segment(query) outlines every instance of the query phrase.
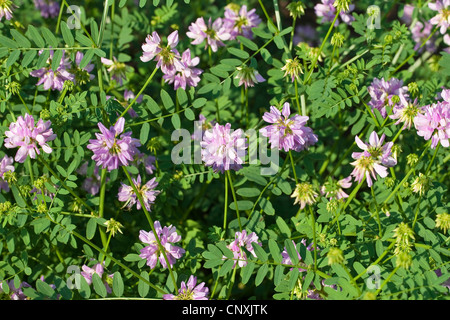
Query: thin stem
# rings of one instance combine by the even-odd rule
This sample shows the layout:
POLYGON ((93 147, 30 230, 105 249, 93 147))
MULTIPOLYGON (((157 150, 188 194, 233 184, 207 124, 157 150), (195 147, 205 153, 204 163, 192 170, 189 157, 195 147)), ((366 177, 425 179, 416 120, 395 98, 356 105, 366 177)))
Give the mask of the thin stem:
POLYGON ((64 1, 61 1, 59 14, 58 17, 56 26, 55 30, 55 34, 58 34, 59 30, 59 28, 61 20, 64 7, 64 1))
POLYGON ((379 293, 385 285, 389 282, 392 277, 397 271, 400 267, 401 266, 397 266, 385 280, 381 285, 379 289, 375 292, 375 295, 378 295, 379 293))
POLYGON ((439 148, 441 144, 440 143, 436 146, 435 151, 431 160, 426 170, 425 175, 427 175, 427 174, 431 168, 432 165, 437 155, 439 148))
POLYGON ((395 244, 395 242, 392 242, 384 252, 380 255, 376 261, 375 261, 367 268, 362 272, 355 277, 354 278, 355 281, 366 273, 370 267, 376 265, 385 257, 395 244))
POLYGON ((299 100, 298 91, 298 83, 297 78, 294 79, 295 93, 295 99, 297 106, 299 114, 303 116, 306 116, 306 109, 304 110, 302 110, 299 100))
POLYGON ((241 231, 242 231, 242 227, 240 219, 240 215, 238 207, 237 199, 234 188, 230 172, 228 169, 227 174, 227 175, 231 189, 233 198, 235 205, 235 209, 237 216, 239 226, 240 230, 241 231))
POLYGON ((381 224, 380 220, 378 204, 376 200, 376 197, 374 193, 373 186, 371 186, 371 193, 375 203, 375 208, 377 220, 378 225, 379 229, 379 236, 381 237, 382 235, 381 224))
POLYGON ((289 151, 289 155, 291 163, 292 168, 294 176, 294 178, 297 185, 298 183, 298 179, 296 174, 295 165, 293 159, 292 153, 290 149, 289 151))
POLYGON ((314 269, 316 272, 317 268, 317 248, 316 233, 315 222, 315 218, 314 213, 311 206, 309 206, 309 208, 311 216, 311 221, 313 232, 313 243, 314 261, 314 269))
POLYGON ((227 226, 227 220, 228 202, 228 179, 226 175, 224 180, 225 194, 225 199, 224 212, 224 216, 223 229, 226 230, 227 226))
MULTIPOLYGON (((99 210, 98 215, 101 218, 103 218, 104 214, 105 201, 106 187, 106 181, 107 169, 102 169, 100 183, 101 183, 100 190, 99 210)), ((106 234, 104 228, 100 226, 99 229, 103 246, 104 246, 104 250, 107 251, 107 243, 106 234)))

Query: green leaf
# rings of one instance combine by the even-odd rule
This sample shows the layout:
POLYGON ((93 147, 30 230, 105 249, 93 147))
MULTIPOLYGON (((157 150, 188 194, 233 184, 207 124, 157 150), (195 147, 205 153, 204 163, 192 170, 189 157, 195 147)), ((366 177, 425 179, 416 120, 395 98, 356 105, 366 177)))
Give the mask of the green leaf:
POLYGON ((268 259, 268 255, 260 245, 255 242, 253 242, 251 243, 256 255, 262 262, 266 262, 268 259))
POLYGON ((94 273, 92 276, 92 281, 93 287, 95 292, 102 297, 106 297, 107 293, 106 287, 98 273, 94 273))
POLYGON ((288 239, 286 239, 284 243, 285 243, 285 247, 288 254, 294 266, 295 265, 299 262, 298 252, 297 252, 292 240, 288 239))
POLYGON ((169 113, 173 113, 175 110, 175 106, 173 101, 169 94, 163 89, 162 88, 160 93, 161 99, 165 108, 169 113))
MULTIPOLYGON (((140 297, 144 298, 148 293, 150 288, 148 284, 140 279, 138 283, 138 292, 140 296, 140 297)), ((149 276, 147 272, 146 271, 142 271, 140 275, 141 275, 141 277, 148 281, 149 280, 149 276)))
POLYGON ((15 41, 5 36, 1 35, 0 36, 0 44, 5 47, 8 48, 17 49, 19 46, 15 41))
POLYGON ((237 38, 244 46, 253 51, 254 51, 258 50, 258 46, 251 40, 245 37, 241 36, 237 36, 237 38))
POLYGON ((49 29, 45 27, 41 27, 41 31, 44 38, 50 47, 57 48, 58 46, 58 41, 56 37, 54 35, 49 29))
POLYGON ((8 58, 6 62, 6 67, 8 68, 12 66, 18 59, 20 56, 20 50, 15 50, 11 52, 9 57, 8 58))
POLYGON ((94 49, 91 49, 87 50, 82 59, 79 66, 82 69, 86 67, 91 61, 94 55, 95 51, 94 49))
POLYGON ((75 43, 75 41, 71 31, 65 21, 61 21, 60 28, 63 38, 64 41, 69 47, 73 47, 75 43))
POLYGON ((227 48, 227 50, 230 54, 231 54, 237 57, 242 59, 246 59, 249 58, 249 54, 245 51, 232 47, 227 48))
MULTIPOLYGON (((239 210, 248 210, 252 209, 253 205, 253 203, 252 201, 244 200, 241 200, 237 201, 237 206, 239 210)), ((230 203, 229 208, 236 211, 236 204, 234 201, 230 203)))
POLYGON ((18 31, 15 29, 11 29, 10 31, 11 35, 16 41, 19 45, 20 47, 27 48, 31 47, 31 42, 24 36, 18 31))
POLYGON ((283 234, 286 238, 290 238, 291 236, 291 231, 290 229, 284 220, 279 216, 276 219, 276 223, 278 227, 280 230, 281 234, 283 234))
POLYGON ((181 121, 179 115, 176 113, 172 115, 171 120, 172 124, 174 127, 174 129, 180 129, 181 125, 181 121))
POLYGON ((140 131, 140 141, 141 145, 144 145, 147 141, 149 137, 150 128, 150 124, 147 122, 143 124, 140 131))
POLYGON ((52 60, 51 67, 53 71, 56 71, 60 65, 62 57, 63 57, 63 51, 61 50, 57 50, 53 52, 55 53, 54 54, 52 60))
POLYGON ((124 289, 124 285, 122 277, 120 273, 121 272, 115 272, 113 278, 113 285, 112 290, 116 297, 120 297, 123 295, 124 289))
POLYGON ((55 293, 54 289, 48 284, 45 282, 39 279, 36 282, 36 288, 38 292, 48 297, 52 297, 55 293))
POLYGON ((276 263, 281 263, 282 259, 282 256, 279 248, 275 240, 273 239, 269 239, 268 244, 270 252, 273 258, 276 263))
POLYGON ((241 188, 237 190, 236 189, 236 193, 241 196, 250 198, 252 197, 256 197, 258 196, 260 192, 259 189, 255 188, 241 188))
POLYGON ((30 50, 25 53, 22 59, 22 67, 26 68, 32 61, 36 56, 37 55, 37 51, 35 50, 30 50))
POLYGON ((258 286, 260 285, 266 276, 269 270, 269 268, 268 264, 264 264, 258 269, 255 280, 255 285, 258 286))
POLYGON ((241 270, 242 283, 245 284, 248 282, 256 266, 256 264, 250 261, 251 262, 248 262, 246 266, 244 266, 241 270))
POLYGON ((39 48, 46 48, 44 40, 40 34, 37 28, 30 24, 28 27, 26 34, 28 38, 32 40, 39 48))
POLYGON ((88 222, 87 221, 86 230, 86 238, 90 240, 94 237, 96 232, 97 226, 96 218, 90 218, 88 222))

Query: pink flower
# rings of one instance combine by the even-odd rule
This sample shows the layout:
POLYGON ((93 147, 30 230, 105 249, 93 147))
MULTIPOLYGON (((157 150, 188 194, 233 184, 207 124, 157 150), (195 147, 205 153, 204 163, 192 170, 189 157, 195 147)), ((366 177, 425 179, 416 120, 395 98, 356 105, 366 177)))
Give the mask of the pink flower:
POLYGON ((131 137, 131 132, 123 133, 125 121, 126 120, 122 117, 117 120, 117 123, 108 130, 102 123, 97 123, 101 133, 96 133, 96 139, 90 139, 87 148, 93 151, 94 155, 92 156, 92 160, 96 161, 97 166, 102 166, 102 168, 106 168, 110 171, 118 168, 120 165, 127 166, 130 161, 133 161, 134 156, 139 152, 137 148, 140 144, 139 140, 131 137))
POLYGON ((240 170, 244 161, 245 151, 247 147, 245 139, 243 136, 243 131, 240 129, 231 132, 231 124, 228 123, 224 126, 217 124, 211 129, 204 132, 203 139, 200 144, 202 148, 201 154, 206 166, 211 166, 215 172, 222 172, 232 169, 236 171, 240 170))
POLYGON ((164 74, 170 74, 174 73, 183 69, 183 66, 180 61, 180 54, 176 49, 179 39, 177 30, 171 33, 167 38, 168 44, 162 46, 161 39, 156 31, 146 37, 145 42, 142 46, 143 53, 141 57, 140 56, 141 61, 146 62, 153 60, 157 61, 156 67, 161 69, 164 74))
MULTIPOLYGON (((133 183, 141 196, 144 202, 145 207, 147 211, 151 212, 151 206, 156 199, 156 196, 161 192, 158 190, 154 190, 157 186, 156 178, 153 178, 146 183, 145 185, 141 186, 141 178, 139 174, 137 179, 132 179, 133 183)), ((140 210, 141 208, 141 204, 132 186, 129 186, 121 182, 121 186, 119 189, 118 200, 125 203, 124 208, 125 206, 130 209, 136 204, 137 209, 140 210)))
POLYGON ((428 7, 432 10, 438 12, 438 14, 428 21, 433 25, 435 25, 440 28, 440 32, 441 34, 445 34, 447 30, 447 29, 450 25, 450 0, 439 0, 434 3, 428 3, 428 7))
POLYGON ((112 80, 116 81, 119 85, 123 85, 123 81, 126 80, 126 75, 127 67, 123 62, 119 62, 114 56, 112 60, 105 58, 101 57, 101 62, 105 65, 109 67, 107 70, 110 74, 112 80))
MULTIPOLYGON (((86 265, 83 265, 81 275, 85 278, 86 282, 90 285, 92 284, 92 278, 94 274, 98 274, 101 279, 103 277, 104 269, 102 264, 98 263, 91 268, 86 265)), ((106 280, 103 282, 104 284, 108 294, 112 293, 112 290, 108 284, 106 280)), ((112 279, 114 275, 112 274, 106 276, 112 279)))
POLYGON ((240 11, 235 11, 229 8, 226 8, 224 14, 225 18, 224 21, 224 25, 228 30, 229 35, 230 33, 230 40, 236 39, 237 35, 241 35, 252 40, 253 36, 253 32, 251 28, 258 27, 261 22, 260 17, 256 13, 256 9, 252 9, 248 12, 247 6, 243 5, 239 10, 240 11))
POLYGON ((363 149, 363 152, 354 152, 351 157, 357 161, 350 163, 355 167, 351 174, 359 184, 365 177, 369 187, 371 187, 373 183, 371 177, 375 180, 377 179, 376 174, 384 178, 388 175, 387 167, 393 167, 398 162, 391 155, 391 150, 393 145, 392 141, 383 145, 385 137, 384 133, 380 139, 374 130, 369 137, 369 144, 363 143, 358 136, 355 137, 355 141, 359 148, 363 149))
POLYGON ((16 122, 10 124, 9 131, 4 132, 7 137, 4 142, 6 148, 14 148, 19 147, 15 157, 15 162, 23 163, 29 154, 32 159, 36 159, 36 154, 41 154, 38 148, 38 144, 45 153, 49 154, 52 152, 52 148, 46 142, 54 140, 56 136, 50 127, 51 121, 44 122, 41 118, 35 125, 34 117, 25 113, 25 117, 19 116, 16 122))
MULTIPOLYGON (((54 50, 50 50, 50 56, 47 62, 47 66, 40 69, 31 71, 30 74, 31 76, 39 78, 37 85, 43 84, 44 90, 54 90, 63 91, 64 81, 74 81, 75 77, 73 74, 68 71, 71 67, 71 63, 68 57, 65 57, 65 53, 63 52, 58 68, 54 71, 51 66, 54 54, 54 50)), ((39 54, 42 54, 43 50, 39 50, 39 54)))
POLYGON ((435 104, 424 106, 424 113, 419 113, 414 119, 414 124, 418 135, 424 137, 425 141, 431 139, 431 148, 435 148, 439 142, 440 142, 443 147, 449 147, 450 131, 450 89, 444 89, 441 95, 443 101, 439 101, 435 104))
MULTIPOLYGON (((314 8, 317 16, 322 18, 321 23, 333 22, 336 15, 336 8, 334 5, 336 0, 321 0, 322 3, 316 4, 314 8)), ((356 19, 353 16, 345 11, 342 11, 338 14, 344 23, 349 24, 356 19)), ((349 7, 349 12, 353 11, 355 7, 352 3, 349 7)), ((339 26, 339 19, 336 19, 335 26, 339 26)))
POLYGON ((375 109, 379 110, 383 118, 387 116, 386 106, 395 107, 395 104, 392 99, 396 95, 398 96, 403 95, 407 98, 408 87, 403 85, 403 81, 395 78, 393 78, 388 81, 387 82, 384 78, 380 79, 375 78, 371 84, 368 88, 369 96, 370 94, 371 99, 368 104, 372 107, 372 110, 375 109))
POLYGON ((321 188, 321 193, 327 197, 330 199, 328 200, 337 199, 344 199, 348 197, 347 193, 343 191, 343 187, 345 189, 350 188, 352 184, 351 180, 351 176, 349 176, 338 181, 332 180, 325 182, 323 186, 321 188))
POLYGON ((247 266, 247 256, 246 251, 251 253, 255 257, 257 256, 251 243, 255 243, 260 246, 262 245, 258 240, 258 236, 253 232, 248 235, 246 229, 241 232, 235 232, 235 240, 227 246, 233 253, 234 257, 233 256, 234 262, 233 268, 235 268, 237 263, 241 267, 247 266), (244 249, 247 251, 242 250, 244 249))
POLYGON ((398 95, 400 99, 400 103, 394 106, 393 115, 388 116, 392 119, 397 119, 396 125, 403 123, 403 129, 410 129, 414 121, 414 119, 418 114, 423 112, 423 108, 418 106, 417 105, 417 97, 414 102, 412 102, 406 99, 403 94, 398 95))
POLYGON ((249 87, 253 87, 256 83, 260 83, 265 81, 265 80, 259 73, 255 68, 246 66, 247 65, 243 65, 243 66, 236 67, 237 72, 236 73, 235 79, 239 79, 238 87, 239 86, 244 85, 246 89, 249 87))
POLYGON ((276 148, 280 150, 284 150, 286 152, 293 150, 298 152, 303 150, 314 144, 319 140, 313 132, 311 128, 304 126, 310 117, 297 115, 290 117, 290 104, 286 101, 283 106, 282 113, 274 106, 270 106, 270 112, 265 112, 263 116, 263 121, 273 124, 260 129, 260 132, 263 136, 268 137, 272 148, 276 148))
POLYGON ((203 17, 199 17, 194 24, 193 22, 189 27, 189 30, 186 34, 189 38, 194 39, 190 44, 198 45, 202 43, 206 40, 205 48, 210 47, 213 52, 217 51, 219 47, 226 46, 222 41, 229 40, 231 36, 227 29, 223 25, 223 21, 221 18, 217 18, 213 23, 210 17, 207 26, 203 17))
POLYGON ((13 158, 6 155, 5 155, 0 162, 0 190, 2 189, 6 191, 7 192, 9 191, 9 187, 8 183, 4 179, 4 175, 5 173, 10 171, 14 172, 15 168, 13 164, 14 162, 13 158))
POLYGON ((164 74, 163 78, 170 84, 174 83, 174 90, 181 88, 185 90, 187 85, 191 87, 196 87, 200 80, 200 76, 203 71, 195 66, 199 64, 200 60, 198 57, 192 59, 190 49, 184 51, 181 59, 181 63, 182 67, 175 72, 169 73, 164 74))
POLYGON ((2 0, 0 3, 0 22, 4 16, 6 20, 11 20, 12 18, 12 11, 17 8, 19 7, 12 2, 14 1, 8 0, 2 0))
POLYGON ((182 281, 177 295, 169 294, 163 294, 163 300, 208 300, 207 296, 210 290, 205 286, 205 281, 197 285, 197 277, 191 275, 186 283, 185 281, 182 281))
MULTIPOLYGON (((176 260, 181 258, 185 252, 183 248, 173 245, 181 240, 181 236, 176 233, 176 228, 171 225, 168 227, 161 228, 160 221, 154 221, 154 227, 156 232, 156 236, 158 237, 165 252, 171 268, 175 264, 176 260)), ((143 230, 140 230, 139 240, 149 245, 140 250, 140 257, 147 260, 147 264, 151 269, 155 269, 158 259, 164 269, 168 267, 162 251, 159 247, 155 235, 153 231, 147 232, 143 230)))

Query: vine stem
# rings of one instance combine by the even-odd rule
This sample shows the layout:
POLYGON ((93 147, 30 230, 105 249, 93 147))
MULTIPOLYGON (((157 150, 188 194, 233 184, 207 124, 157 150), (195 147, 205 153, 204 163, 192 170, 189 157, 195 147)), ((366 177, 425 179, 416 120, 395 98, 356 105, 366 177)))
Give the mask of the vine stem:
POLYGON ((146 81, 144 85, 139 92, 127 107, 122 113, 119 117, 119 118, 124 116, 128 111, 134 104, 138 98, 143 92, 151 81, 156 73, 156 72, 158 69, 156 66, 153 71, 150 75, 146 81))
MULTIPOLYGON (((100 183, 101 183, 100 190, 99 210, 98 215, 101 218, 103 218, 104 214, 105 197, 106 191, 106 181, 107 169, 102 169, 100 183)), ((107 246, 109 242, 106 238, 106 234, 104 228, 100 225, 99 228, 101 238, 105 251, 107 251, 107 246)))
POLYGON ((139 201, 146 217, 154 234, 159 248, 166 262, 167 267, 169 270, 170 275, 175 289, 175 292, 178 292, 178 289, 171 265, 170 266, 170 261, 168 260, 165 248, 162 245, 159 236, 155 229, 153 220, 150 215, 145 206, 142 196, 137 189, 128 172, 125 167, 122 167, 123 170, 139 201))

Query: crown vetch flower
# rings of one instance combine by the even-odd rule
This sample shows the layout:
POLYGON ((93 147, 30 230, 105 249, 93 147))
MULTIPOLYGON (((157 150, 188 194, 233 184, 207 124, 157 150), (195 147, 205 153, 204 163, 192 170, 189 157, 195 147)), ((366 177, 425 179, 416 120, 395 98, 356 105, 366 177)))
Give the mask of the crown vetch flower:
MULTIPOLYGON (((147 211, 151 211, 151 206, 156 199, 156 196, 161 192, 158 190, 154 190, 158 184, 155 177, 150 180, 145 184, 141 187, 141 178, 139 174, 136 179, 132 178, 133 183, 143 199, 145 207, 147 211)), ((129 186, 121 182, 121 186, 119 189, 118 200, 125 203, 124 208, 125 206, 130 209, 136 204, 137 209, 140 210, 141 208, 141 204, 132 186, 129 186)))
POLYGON ((425 140, 432 140, 431 148, 435 148, 439 142, 440 142, 443 147, 449 147, 450 131, 450 89, 444 89, 441 94, 443 101, 439 101, 435 104, 424 106, 424 113, 419 113, 414 119, 414 124, 418 135, 424 137, 425 140))
MULTIPOLYGON (((82 268, 81 274, 89 285, 92 283, 92 278, 94 274, 98 274, 103 280, 104 269, 103 265, 99 263, 96 263, 92 268, 87 266, 88 265, 83 265, 82 268)), ((108 294, 112 293, 112 289, 110 287, 108 283, 105 278, 104 283, 105 287, 108 294)), ((107 275, 108 278, 112 279, 114 275, 110 274, 111 275, 107 275)))
POLYGON ((199 17, 196 21, 189 26, 189 31, 185 34, 190 38, 194 40, 190 44, 198 45, 202 43, 206 40, 205 48, 210 47, 213 52, 217 51, 219 47, 225 46, 224 41, 229 40, 231 36, 227 28, 224 27, 222 18, 217 18, 213 23, 210 17, 208 21, 208 25, 206 25, 203 17, 199 17))
MULTIPOLYGON (((321 0, 322 3, 316 4, 314 8, 317 16, 322 18, 321 23, 333 22, 336 15, 336 7, 334 6, 335 0, 321 0)), ((354 11, 355 6, 352 4, 347 6, 348 10, 340 10, 339 16, 345 24, 349 24, 356 19, 348 12, 354 11)), ((335 26, 339 26, 339 19, 336 19, 335 26)))
POLYGON ((297 184, 292 195, 291 194, 291 198, 295 198, 294 205, 298 203, 300 203, 300 209, 303 209, 307 204, 310 205, 316 202, 316 198, 319 194, 314 190, 313 185, 307 182, 302 182, 297 184))
POLYGON ((14 161, 12 157, 7 157, 9 156, 5 155, 0 162, 0 190, 4 189, 7 193, 9 191, 9 187, 8 182, 4 179, 4 175, 5 173, 10 171, 14 172, 15 171, 15 167, 13 165, 14 161))
POLYGON ((397 162, 392 155, 392 150, 393 143, 389 142, 383 145, 385 137, 384 133, 380 139, 374 130, 369 137, 369 144, 364 143, 358 136, 355 137, 355 141, 359 148, 361 148, 364 152, 354 152, 351 157, 357 161, 350 163, 355 167, 351 174, 355 179, 356 181, 361 182, 365 177, 369 187, 373 185, 372 178, 376 181, 376 174, 384 178, 388 175, 387 167, 395 166, 397 162))
POLYGON ((224 26, 227 28, 230 35, 230 40, 234 40, 239 35, 241 35, 252 40, 253 36, 252 28, 257 27, 262 21, 256 13, 256 9, 252 9, 248 11, 247 6, 243 4, 237 12, 229 7, 226 8, 224 14, 224 26))
POLYGON ((323 186, 321 188, 321 193, 327 197, 330 199, 328 200, 337 199, 343 199, 348 197, 347 193, 343 191, 343 188, 346 189, 352 186, 351 177, 352 176, 348 176, 348 177, 338 180, 339 181, 332 180, 325 182, 323 186))
POLYGON ((368 88, 369 96, 370 94, 371 99, 368 104, 374 109, 378 109, 380 112, 383 118, 385 118, 387 114, 386 107, 387 106, 395 107, 395 103, 392 97, 403 95, 408 98, 408 87, 403 85, 403 81, 395 78, 393 78, 387 81, 383 78, 381 79, 375 78, 372 83, 368 88))
POLYGON ((9 287, 7 290, 9 293, 9 298, 12 300, 27 300, 28 298, 23 292, 22 288, 32 287, 26 282, 22 282, 20 283, 18 288, 15 287, 14 283, 14 279, 7 281, 2 281, 0 284, 0 293, 2 293, 6 290, 3 287, 3 285, 7 285, 9 287))
POLYGON ((146 37, 145 42, 142 46, 143 53, 141 57, 140 56, 141 61, 146 62, 153 60, 157 61, 156 67, 161 69, 164 74, 169 74, 174 73, 183 69, 180 59, 180 54, 177 50, 176 47, 179 41, 178 32, 179 31, 175 30, 167 37, 168 45, 162 45, 161 39, 159 35, 156 31, 146 37))
POLYGON ((33 116, 26 113, 24 117, 20 116, 18 117, 16 122, 10 124, 9 130, 4 133, 8 137, 4 140, 6 148, 13 148, 20 147, 15 156, 15 161, 20 163, 24 162, 28 155, 33 159, 36 159, 36 154, 40 154, 38 146, 40 146, 45 153, 52 153, 52 148, 46 143, 55 139, 56 135, 50 127, 51 125, 51 121, 47 121, 45 122, 40 118, 36 124, 33 116))
MULTIPOLYGON (((431 23, 427 22, 423 23, 419 21, 414 24, 414 25, 411 29, 411 31, 412 37, 416 44, 413 50, 417 50, 422 51, 423 49, 419 50, 420 47, 425 40, 429 37, 432 31, 433 27, 431 23)), ((425 46, 426 50, 431 53, 435 51, 436 49, 435 37, 433 36, 432 38, 428 40, 425 46)))
POLYGON ((175 72, 164 74, 163 78, 170 84, 174 83, 174 90, 177 90, 179 88, 186 89, 187 85, 191 87, 196 87, 200 80, 200 75, 202 74, 203 70, 196 68, 200 61, 199 57, 191 58, 191 53, 189 48, 182 53, 181 62, 182 68, 181 68, 175 72))
POLYGON ((268 137, 272 148, 282 149, 287 152, 293 150, 298 152, 308 148, 309 146, 313 145, 318 141, 318 137, 313 132, 311 128, 304 126, 310 117, 297 115, 290 117, 290 104, 286 101, 281 112, 274 106, 270 106, 270 112, 265 112, 263 116, 263 120, 273 124, 260 129, 260 132, 263 136, 268 137))
MULTIPOLYGON (((176 228, 171 225, 169 227, 165 226, 162 229, 159 221, 154 221, 154 227, 156 232, 156 236, 158 237, 165 252, 171 268, 176 262, 176 260, 181 258, 186 251, 182 248, 172 244, 181 241, 181 236, 176 233, 176 228)), ((155 269, 158 259, 164 269, 168 267, 162 251, 159 247, 155 235, 153 231, 147 232, 143 230, 140 230, 139 240, 149 245, 140 250, 140 257, 147 260, 147 264, 151 269, 155 269)))
POLYGON ((205 281, 197 285, 197 277, 191 275, 187 282, 182 281, 177 295, 167 294, 163 295, 163 300, 208 300, 208 296, 209 290, 205 285, 205 281))
POLYGON ((249 87, 253 87, 256 83, 260 83, 265 81, 265 80, 259 73, 255 68, 244 65, 245 66, 242 66, 236 67, 237 72, 236 73, 235 79, 239 79, 238 87, 239 86, 244 85, 246 89, 249 87))
POLYGON ((14 4, 14 2, 10 0, 4 0, 0 1, 0 22, 4 16, 6 20, 11 20, 12 18, 12 11, 19 7, 18 6, 14 4))
POLYGON ((107 71, 111 74, 111 79, 116 81, 119 85, 123 85, 123 81, 126 80, 126 75, 127 67, 125 63, 121 62, 118 61, 116 57, 113 57, 113 60, 105 58, 101 57, 101 62, 108 67, 107 71))
POLYGON ((256 258, 256 254, 252 245, 253 242, 260 246, 262 245, 258 240, 258 236, 253 232, 248 234, 246 230, 241 231, 243 232, 235 232, 235 240, 227 246, 233 253, 234 257, 233 256, 234 262, 233 268, 235 268, 237 263, 241 267, 247 266, 247 253, 243 250, 244 248, 249 252, 256 258))
POLYGON ((241 129, 231 131, 231 125, 229 122, 224 126, 217 123, 211 129, 204 131, 203 140, 199 143, 202 148, 201 154, 206 166, 211 166, 215 172, 219 171, 222 173, 231 169, 237 171, 241 169, 244 161, 243 159, 247 148, 246 140, 241 129))
POLYGON ((123 133, 125 121, 124 117, 120 117, 114 126, 111 126, 109 130, 100 122, 98 124, 101 133, 96 133, 96 139, 90 139, 87 148, 93 152, 92 160, 96 161, 97 166, 101 166, 105 169, 106 168, 110 171, 118 168, 120 165, 127 166, 130 161, 133 161, 134 156, 139 152, 137 148, 141 145, 139 140, 131 137, 132 131, 123 133))
POLYGON ((294 83, 295 79, 299 80, 299 74, 301 73, 303 74, 302 66, 300 60, 299 62, 298 57, 293 58, 295 59, 288 59, 286 60, 286 64, 280 69, 286 72, 285 73, 284 75, 285 77, 289 75, 291 77, 291 81, 294 83))
POLYGON ((90 62, 83 68, 79 68, 84 55, 81 51, 77 51, 76 55, 75 56, 75 63, 74 72, 72 72, 75 76, 74 83, 78 83, 83 84, 87 82, 89 79, 89 81, 94 79, 95 77, 94 75, 89 73, 94 69, 94 64, 90 62))
POLYGON ((428 7, 432 10, 438 12, 437 15, 432 18, 429 22, 433 25, 435 25, 440 28, 440 32, 441 34, 445 34, 450 26, 450 0, 438 0, 434 3, 428 3, 428 7))
POLYGON ((410 129, 413 124, 415 118, 418 114, 422 112, 423 108, 417 105, 417 97, 412 103, 409 99, 408 101, 403 94, 398 95, 400 99, 400 103, 394 106, 393 115, 388 116, 392 119, 396 119, 396 125, 403 123, 403 129, 410 129))
POLYGON ((34 4, 36 9, 40 10, 41 14, 42 17, 47 18, 51 17, 52 18, 59 16, 60 6, 59 2, 50 0, 34 0, 34 4))
MULTIPOLYGON (((51 66, 52 64, 52 60, 54 55, 54 51, 50 49, 50 55, 47 61, 47 66, 40 69, 31 71, 30 75, 39 79, 36 85, 43 85, 44 90, 54 90, 63 91, 64 81, 74 81, 75 77, 73 74, 68 71, 71 67, 71 63, 68 57, 66 57, 64 51, 57 69, 53 70, 51 66)), ((42 54, 43 50, 39 50, 39 54, 42 54)))

